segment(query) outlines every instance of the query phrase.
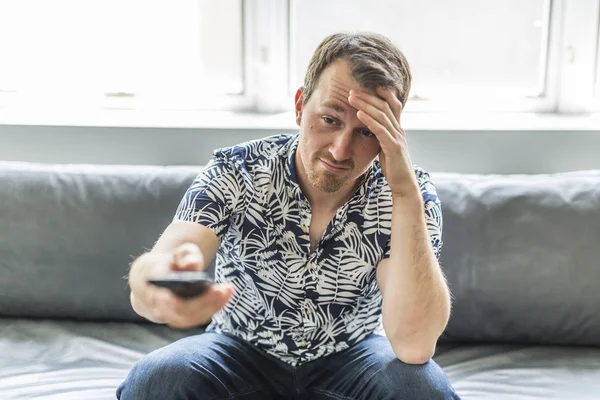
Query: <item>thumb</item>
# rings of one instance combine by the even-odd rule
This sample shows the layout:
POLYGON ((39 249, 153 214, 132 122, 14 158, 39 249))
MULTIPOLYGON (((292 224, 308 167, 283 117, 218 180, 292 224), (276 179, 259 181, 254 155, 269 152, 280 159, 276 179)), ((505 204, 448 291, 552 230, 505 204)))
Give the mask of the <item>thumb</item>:
POLYGON ((174 269, 179 270, 201 270, 204 266, 204 258, 199 248, 196 244, 192 243, 184 243, 176 248, 173 252, 174 265, 174 269))

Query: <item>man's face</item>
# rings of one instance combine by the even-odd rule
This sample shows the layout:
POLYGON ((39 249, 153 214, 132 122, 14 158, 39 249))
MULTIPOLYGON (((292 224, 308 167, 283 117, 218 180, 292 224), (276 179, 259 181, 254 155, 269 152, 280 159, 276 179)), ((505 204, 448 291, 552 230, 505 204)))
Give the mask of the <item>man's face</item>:
POLYGON ((301 104, 301 89, 296 96, 296 119, 300 129, 299 141, 296 158, 299 173, 305 176, 311 186, 319 190, 332 193, 349 184, 353 184, 369 167, 380 150, 379 141, 357 117, 357 110, 349 105, 348 100, 349 93, 351 89, 366 91, 352 77, 348 62, 342 59, 338 59, 327 67, 322 73, 310 98, 305 104, 301 104))

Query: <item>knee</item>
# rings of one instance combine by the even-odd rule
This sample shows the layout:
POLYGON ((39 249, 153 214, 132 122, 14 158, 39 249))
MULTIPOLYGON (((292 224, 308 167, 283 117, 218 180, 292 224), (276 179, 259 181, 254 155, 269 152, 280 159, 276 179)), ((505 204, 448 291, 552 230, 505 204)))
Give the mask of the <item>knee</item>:
POLYGON ((136 399, 166 399, 164 398, 182 399, 188 397, 186 393, 179 393, 189 387, 187 382, 191 380, 193 371, 187 365, 186 358, 178 353, 168 352, 163 348, 155 351, 147 355, 141 359, 133 366, 125 380, 117 390, 117 398, 125 400, 136 399))
MULTIPOLYGON (((459 399, 442 369, 433 360, 421 365, 404 364, 400 360, 396 360, 397 362, 390 363, 388 367, 383 375, 386 382, 384 386, 388 388, 389 394, 396 394, 400 392, 404 394, 401 398, 417 399, 438 400, 459 399)), ((390 398, 397 398, 395 395, 390 398)))

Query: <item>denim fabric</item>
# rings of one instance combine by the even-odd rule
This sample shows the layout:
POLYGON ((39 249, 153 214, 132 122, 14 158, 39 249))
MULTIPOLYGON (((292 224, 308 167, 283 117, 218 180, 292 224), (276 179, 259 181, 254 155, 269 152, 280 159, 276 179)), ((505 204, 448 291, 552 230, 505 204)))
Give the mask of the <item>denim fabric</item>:
POLYGON ((403 363, 395 356, 386 337, 372 335, 348 349, 296 367, 290 365, 231 335, 208 332, 203 334, 184 338, 149 354, 136 363, 125 380, 117 390, 117 398, 121 400, 147 400, 194 399, 217 400, 234 399, 238 400, 303 399, 342 400, 414 399, 418 400, 459 399, 441 368, 433 360, 423 365, 411 365, 403 363))

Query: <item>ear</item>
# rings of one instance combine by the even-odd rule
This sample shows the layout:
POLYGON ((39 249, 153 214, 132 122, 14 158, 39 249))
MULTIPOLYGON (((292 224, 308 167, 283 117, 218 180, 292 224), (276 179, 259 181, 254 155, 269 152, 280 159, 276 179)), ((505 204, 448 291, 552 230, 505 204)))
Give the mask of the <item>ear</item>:
POLYGON ((300 87, 297 91, 295 97, 295 110, 296 122, 298 126, 300 126, 301 122, 303 103, 303 87, 300 87))

